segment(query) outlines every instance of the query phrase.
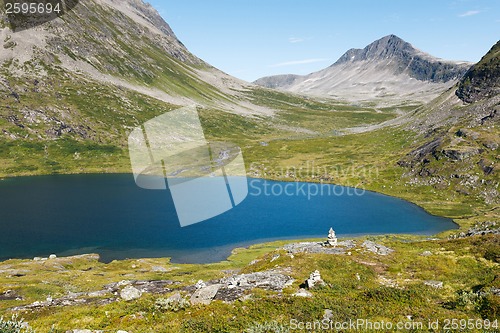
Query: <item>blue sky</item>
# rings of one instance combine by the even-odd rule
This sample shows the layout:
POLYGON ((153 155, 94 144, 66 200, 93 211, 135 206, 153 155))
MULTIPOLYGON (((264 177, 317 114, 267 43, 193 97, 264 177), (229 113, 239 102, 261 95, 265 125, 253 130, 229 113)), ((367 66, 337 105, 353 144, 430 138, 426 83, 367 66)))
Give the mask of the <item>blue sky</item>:
POLYGON ((192 53, 225 72, 248 81, 252 81, 263 76, 288 73, 306 74, 329 66, 350 48, 362 48, 377 39, 389 34, 397 35, 421 50, 443 59, 478 61, 500 37, 500 1, 496 0, 355 0, 345 1, 323 0, 175 0, 149 0, 169 24, 179 38, 192 53))

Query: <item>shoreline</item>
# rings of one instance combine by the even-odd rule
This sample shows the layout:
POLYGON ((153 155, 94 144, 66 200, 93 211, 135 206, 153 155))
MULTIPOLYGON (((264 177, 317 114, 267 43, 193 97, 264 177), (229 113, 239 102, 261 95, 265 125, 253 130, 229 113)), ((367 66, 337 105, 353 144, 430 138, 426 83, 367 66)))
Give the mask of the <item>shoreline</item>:
MULTIPOLYGON (((267 248, 271 251, 275 251, 289 244, 312 243, 324 243, 328 237, 308 237, 272 239, 262 239, 249 242, 247 246, 239 246, 243 244, 234 244, 229 246, 231 249, 228 255, 220 260, 205 262, 185 262, 171 261, 172 257, 166 256, 148 256, 128 257, 110 260, 108 261, 102 260, 102 255, 97 251, 85 251, 72 253, 66 250, 67 254, 55 255, 59 259, 84 257, 89 256, 98 256, 97 262, 104 264, 110 264, 114 262, 118 262, 142 260, 168 260, 169 263, 175 265, 192 265, 196 266, 213 265, 218 265, 227 263, 232 261, 232 257, 239 255, 241 252, 250 251, 253 249, 267 248)), ((338 242, 371 240, 378 241, 388 238, 394 240, 399 238, 409 242, 416 242, 442 240, 444 238, 437 238, 430 234, 384 234, 349 234, 338 238, 338 242)), ((0 264, 10 261, 39 261, 43 262, 49 260, 52 254, 46 255, 38 255, 33 257, 0 259, 0 264)))

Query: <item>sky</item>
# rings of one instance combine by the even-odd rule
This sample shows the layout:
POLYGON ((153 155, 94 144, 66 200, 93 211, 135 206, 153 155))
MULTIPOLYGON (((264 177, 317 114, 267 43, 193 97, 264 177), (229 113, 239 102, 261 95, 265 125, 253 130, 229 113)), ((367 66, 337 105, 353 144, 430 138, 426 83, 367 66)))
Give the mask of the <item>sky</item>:
POLYGON ((444 59, 477 62, 495 43, 500 37, 500 0, 349 0, 345 1, 321 0, 146 0, 157 9, 184 45, 195 55, 227 73, 247 81, 253 81, 264 76, 280 74, 307 74, 324 68, 332 64, 349 48, 362 48, 385 35, 394 34, 423 51, 444 59))

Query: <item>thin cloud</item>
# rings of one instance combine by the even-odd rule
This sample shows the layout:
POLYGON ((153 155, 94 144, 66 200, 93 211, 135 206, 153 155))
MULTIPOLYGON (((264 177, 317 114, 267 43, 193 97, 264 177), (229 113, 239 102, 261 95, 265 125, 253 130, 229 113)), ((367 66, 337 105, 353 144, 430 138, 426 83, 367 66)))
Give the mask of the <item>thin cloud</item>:
POLYGON ((327 61, 329 59, 323 58, 309 58, 311 59, 306 59, 293 61, 289 61, 275 64, 268 66, 271 67, 280 67, 296 65, 307 64, 321 62, 327 61))
POLYGON ((472 11, 468 11, 457 16, 462 17, 466 17, 476 15, 480 13, 481 13, 481 11, 475 10, 470 10, 472 11))
POLYGON ((291 37, 288 39, 290 43, 299 43, 304 41, 304 39, 303 38, 291 37))

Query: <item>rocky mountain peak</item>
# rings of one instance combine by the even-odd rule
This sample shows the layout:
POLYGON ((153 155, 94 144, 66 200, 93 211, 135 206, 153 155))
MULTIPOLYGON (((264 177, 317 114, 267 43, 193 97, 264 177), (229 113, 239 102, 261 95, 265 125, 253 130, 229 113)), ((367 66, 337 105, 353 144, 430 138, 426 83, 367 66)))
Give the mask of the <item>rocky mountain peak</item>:
POLYGON ((419 52, 409 43, 396 36, 391 34, 375 41, 367 46, 363 49, 350 49, 333 65, 348 62, 352 62, 366 60, 377 60, 395 57, 403 57, 407 54, 415 54, 419 52))
POLYGON ((468 63, 459 63, 443 60, 432 56, 417 49, 407 42, 395 35, 392 34, 381 38, 373 42, 362 49, 350 49, 335 63, 331 67, 344 64, 363 61, 374 62, 382 62, 388 59, 393 61, 392 65, 394 69, 395 74, 407 73, 410 77, 421 81, 440 82, 446 82, 460 78, 468 69, 472 65, 468 63))

